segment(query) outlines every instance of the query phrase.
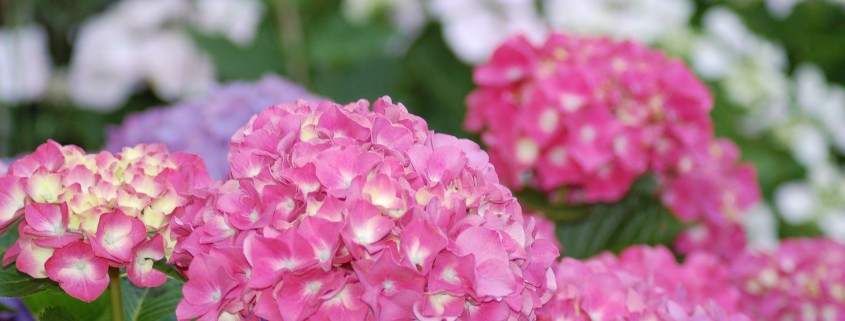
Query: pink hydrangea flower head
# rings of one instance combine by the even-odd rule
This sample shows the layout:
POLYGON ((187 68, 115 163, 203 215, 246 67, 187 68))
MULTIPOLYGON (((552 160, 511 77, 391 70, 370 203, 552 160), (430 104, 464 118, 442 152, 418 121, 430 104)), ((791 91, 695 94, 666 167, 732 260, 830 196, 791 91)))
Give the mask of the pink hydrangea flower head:
MULTIPOLYGON (((709 114, 714 102, 706 87, 683 63, 634 42, 619 42, 604 38, 579 38, 553 32, 543 44, 535 45, 523 37, 514 37, 497 49, 490 61, 475 68, 474 81, 479 87, 467 97, 468 110, 464 125, 469 131, 478 132, 489 149, 491 161, 505 184, 517 190, 526 187, 548 193, 551 197, 571 203, 615 202, 626 196, 635 180, 648 175, 656 178, 660 200, 683 222, 703 222, 712 233, 735 236, 741 215, 760 199, 754 168, 739 163, 739 151, 730 141, 715 139, 709 114)), ((739 248, 745 241, 741 238, 738 243, 722 244, 721 249, 739 248)))
POLYGON ((720 260, 706 254, 699 254, 688 257, 686 263, 678 264, 670 251, 662 247, 634 246, 622 252, 618 257, 608 253, 583 261, 565 257, 559 264, 556 271, 558 286, 554 299, 537 312, 539 320, 721 320, 750 321, 749 317, 739 311, 739 291, 731 285, 727 268, 720 266, 720 260))
POLYGON ((845 245, 829 239, 817 238, 815 239, 789 239, 782 241, 778 248, 770 252, 761 252, 749 250, 731 262, 731 274, 736 285, 742 292, 740 303, 750 316, 759 320, 794 320, 798 321, 821 320, 839 320, 845 317, 845 245))
POLYGON ((468 130, 480 133, 504 182, 517 189, 528 186, 544 191, 551 191, 566 187, 572 201, 590 202, 618 200, 628 191, 633 180, 670 162, 667 158, 709 140, 712 132, 709 116, 713 101, 706 88, 680 61, 667 58, 661 53, 631 42, 616 42, 601 38, 578 38, 560 34, 551 34, 544 44, 536 46, 523 37, 512 38, 496 50, 489 62, 476 68, 474 78, 479 87, 466 99, 469 107, 465 124, 468 130), (662 139, 672 142, 665 150, 657 148, 656 143, 662 139))
POLYGON ((19 230, 19 238, 4 255, 3 265, 14 264, 19 270, 35 278, 49 278, 57 282, 70 295, 85 301, 92 301, 100 295, 108 283, 107 271, 109 267, 126 268, 130 281, 139 286, 159 286, 166 280, 164 274, 152 268, 154 261, 165 259, 165 253, 172 252, 173 242, 169 232, 172 212, 186 203, 188 194, 197 189, 209 186, 211 181, 200 158, 187 154, 170 154, 162 145, 141 145, 115 153, 86 154, 76 146, 62 146, 55 142, 50 141, 37 148, 35 152, 12 163, 6 175, 0 177, 0 231, 15 227, 19 230))
POLYGON ((551 265, 558 254, 551 240, 538 238, 533 219, 524 217, 510 191, 500 184, 486 154, 470 141, 432 132, 422 119, 408 113, 404 106, 382 97, 371 106, 364 100, 343 106, 328 101, 276 105, 256 115, 232 137, 229 180, 192 199, 176 211, 171 230, 178 242, 170 261, 188 272, 185 297, 177 313, 179 320, 200 317, 214 319, 225 316, 256 317, 272 320, 391 320, 410 319, 433 320, 497 320, 534 318, 534 310, 549 300, 555 285, 551 265), (208 267, 208 258, 223 250, 230 258, 208 267))

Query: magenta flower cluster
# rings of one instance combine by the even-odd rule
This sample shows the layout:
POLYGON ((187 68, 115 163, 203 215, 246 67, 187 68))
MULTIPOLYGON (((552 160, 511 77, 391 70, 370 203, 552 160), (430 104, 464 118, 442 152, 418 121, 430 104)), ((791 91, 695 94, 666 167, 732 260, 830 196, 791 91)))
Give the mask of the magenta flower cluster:
POLYGON ((815 239, 785 239, 776 251, 770 252, 747 251, 730 263, 734 282, 743 294, 740 303, 754 320, 793 320, 797 321, 838 320, 845 318, 845 245, 828 239, 819 238, 815 239))
POLYGON ((501 186, 486 154, 473 142, 429 131, 424 120, 408 113, 404 106, 382 97, 371 106, 365 100, 343 106, 326 101, 276 105, 258 114, 233 136, 230 157, 230 179, 205 196, 199 195, 173 218, 173 232, 178 241, 172 260, 178 266, 187 270, 188 280, 184 287, 185 299, 177 306, 178 319, 257 318, 271 320, 528 320, 535 317, 534 311, 550 299, 556 286, 551 265, 559 254, 552 242, 535 239, 534 221, 523 217, 520 207, 507 188, 501 186))
POLYGON ((465 126, 470 131, 479 132, 504 183, 517 190, 527 186, 562 196, 570 203, 612 202, 622 199, 636 179, 650 173, 661 180, 664 201, 683 219, 694 219, 743 209, 758 199, 753 167, 736 165, 736 149, 729 142, 714 140, 709 115, 713 102, 707 89, 681 61, 668 59, 661 53, 631 42, 617 42, 602 38, 579 38, 552 33, 543 45, 535 46, 523 37, 512 38, 496 50, 489 62, 476 68, 473 80, 480 86, 467 98, 468 110, 465 126))
POLYGON ((183 205, 190 189, 207 187, 211 182, 201 159, 193 155, 180 153, 170 154, 163 145, 142 145, 132 148, 125 148, 118 154, 107 153, 89 154, 74 146, 64 146, 51 141, 39 146, 35 152, 12 163, 4 176, 0 177, 0 233, 11 228, 17 228, 20 237, 4 254, 3 265, 15 264, 17 269, 35 278, 48 278, 58 283, 62 289, 72 296, 90 302, 97 298, 109 284, 108 267, 125 267, 130 281, 140 287, 156 287, 166 281, 166 276, 153 268, 153 263, 166 257, 173 250, 173 241, 169 236, 169 221, 175 209, 183 205))
POLYGON ((625 250, 617 257, 609 252, 584 261, 564 257, 555 270, 558 284, 558 289, 554 299, 537 312, 540 321, 569 320, 587 321, 592 320, 676 320, 749 321, 753 320, 740 311, 740 293, 730 282, 728 271, 717 258, 704 254, 689 255, 683 264, 678 264, 670 251, 662 247, 634 246, 625 250))
POLYGON ((299 99, 313 100, 318 98, 302 87, 277 76, 267 75, 254 83, 236 82, 225 84, 215 88, 204 98, 182 102, 169 106, 160 107, 129 115, 122 125, 108 129, 105 149, 116 152, 125 146, 133 146, 137 144, 162 143, 173 151, 194 153, 204 159, 211 175, 215 179, 222 179, 227 176, 228 168, 227 158, 231 136, 255 114, 272 105, 282 103, 291 103, 299 99))

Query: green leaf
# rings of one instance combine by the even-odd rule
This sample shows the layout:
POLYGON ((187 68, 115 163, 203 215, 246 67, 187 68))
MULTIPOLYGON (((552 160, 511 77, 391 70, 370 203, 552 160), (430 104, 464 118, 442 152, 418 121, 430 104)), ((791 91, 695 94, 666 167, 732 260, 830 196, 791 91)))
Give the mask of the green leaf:
POLYGON ((15 222, 9 230, 1 234, 0 235, 0 251, 4 251, 13 245, 18 238, 19 234, 17 227, 17 223, 15 222))
POLYGON ((123 296, 124 314, 125 321, 143 321, 176 320, 175 315, 176 306, 182 297, 181 284, 174 280, 170 279, 162 286, 155 288, 138 288, 133 285, 127 280, 123 278, 121 286, 123 296))
MULTIPOLYGON (((33 315, 41 316, 52 310, 59 308, 64 309, 70 312, 80 320, 102 321, 106 321, 110 320, 109 304, 109 296, 107 290, 98 298, 90 303, 79 300, 70 296, 57 287, 53 289, 22 298, 23 302, 33 315)), ((56 321, 62 319, 52 319, 56 321)))
POLYGON ((167 275, 168 278, 181 283, 185 283, 186 280, 184 276, 179 272, 171 265, 162 260, 163 261, 158 261, 154 263, 153 268, 162 272, 167 275))
POLYGON ((77 316, 66 307, 57 306, 53 306, 45 309, 38 316, 38 321, 82 321, 77 316))
POLYGON ((35 279, 26 274, 20 272, 14 265, 11 265, 6 267, 0 268, 0 297, 21 297, 35 294, 48 289, 55 289, 56 285, 48 279, 35 279))
MULTIPOLYGON (((564 212, 568 211, 584 216, 580 219, 570 220, 557 222, 557 235, 563 246, 562 255, 581 259, 590 257, 604 251, 618 252, 634 244, 642 244, 655 245, 660 244, 669 245, 675 238, 684 226, 659 201, 655 196, 638 192, 631 192, 626 198, 616 203, 573 207, 556 207, 558 211, 564 212)), ((531 207, 534 203, 530 205, 524 203, 527 207, 531 207)))

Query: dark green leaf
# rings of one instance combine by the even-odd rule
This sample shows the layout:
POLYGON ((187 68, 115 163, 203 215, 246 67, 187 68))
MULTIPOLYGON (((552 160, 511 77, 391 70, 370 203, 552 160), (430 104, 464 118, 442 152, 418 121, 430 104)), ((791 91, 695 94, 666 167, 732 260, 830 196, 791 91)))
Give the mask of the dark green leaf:
POLYGON ((164 273, 171 279, 176 281, 183 284, 186 280, 184 276, 180 273, 171 265, 167 264, 163 261, 159 261, 154 263, 154 268, 164 273))
POLYGON ((81 321, 81 319, 67 308, 59 306, 53 306, 45 309, 38 316, 38 321, 81 321))
POLYGON ((634 192, 619 202, 611 204, 600 204, 570 208, 558 207, 558 211, 575 213, 583 215, 582 219, 563 221, 557 221, 557 235, 563 245, 562 255, 570 257, 581 258, 587 258, 607 250, 617 252, 634 244, 663 245, 671 244, 683 226, 659 201, 656 197, 641 193, 634 192))
POLYGON ((0 297, 21 297, 35 294, 51 288, 56 288, 55 284, 49 280, 45 279, 35 279, 26 274, 19 272, 14 265, 11 265, 6 267, 0 268, 0 297))
POLYGON ((110 319, 109 304, 109 295, 107 290, 98 298, 91 303, 87 303, 72 297, 67 294, 60 289, 56 287, 48 291, 44 291, 37 294, 22 298, 26 306, 33 314, 38 316, 43 314, 52 308, 63 308, 75 315, 79 320, 94 321, 107 321, 110 319))
POLYGON ((7 249, 12 246, 19 236, 18 234, 17 223, 15 223, 12 228, 5 232, 0 235, 0 252, 4 252, 7 249))
POLYGON ((160 287, 154 288, 138 288, 131 284, 128 280, 124 279, 122 282, 121 288, 123 295, 124 315, 125 321, 145 321, 176 320, 175 315, 176 306, 182 297, 181 288, 181 284, 175 280, 169 279, 165 284, 160 287))

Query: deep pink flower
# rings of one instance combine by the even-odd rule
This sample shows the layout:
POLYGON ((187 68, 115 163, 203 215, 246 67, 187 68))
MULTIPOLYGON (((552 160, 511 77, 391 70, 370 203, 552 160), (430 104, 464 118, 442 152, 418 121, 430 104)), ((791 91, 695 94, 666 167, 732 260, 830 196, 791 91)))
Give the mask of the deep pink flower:
POLYGON ((473 142, 431 132, 423 120, 408 113, 404 107, 383 97, 371 106, 365 100, 344 106, 328 102, 303 102, 274 106, 253 117, 232 139, 230 178, 206 193, 198 193, 175 211, 172 230, 178 242, 171 260, 178 268, 188 270, 190 291, 177 312, 178 318, 257 317, 270 320, 352 320, 453 319, 482 320, 532 319, 535 310, 550 299, 554 286, 551 265, 558 253, 550 240, 535 239, 533 220, 526 221, 510 192, 500 184, 486 154, 473 142), (225 272, 193 268, 220 250, 239 263, 225 272), (216 273, 230 276, 221 281, 201 273, 216 273))
POLYGON ((164 258, 164 241, 160 233, 151 238, 142 242, 134 249, 134 256, 127 268, 128 279, 135 285, 139 287, 157 287, 161 285, 166 281, 167 277, 164 273, 153 268, 154 262, 164 258))
POLYGON ((6 175, 0 177, 0 231, 16 226, 20 236, 3 257, 3 265, 14 263, 19 270, 35 278, 50 278, 58 282, 68 294, 86 301, 94 300, 102 291, 103 284, 99 273, 110 268, 126 268, 131 281, 139 286, 157 286, 165 282, 165 276, 152 268, 154 261, 164 259, 173 250, 174 242, 170 235, 170 221, 173 211, 185 204, 187 194, 211 184, 201 159, 189 154, 169 154, 162 145, 141 145, 126 149, 115 155, 109 153, 89 154, 74 146, 62 146, 55 142, 50 141, 37 148, 35 152, 12 163, 6 175), (69 274, 67 266, 79 261, 79 274, 69 274))
POLYGON ((622 252, 618 257, 608 253, 583 261, 567 258, 562 259, 556 271, 558 286, 554 299, 538 311, 538 320, 721 320, 750 321, 751 319, 740 311, 739 292, 731 283, 727 269, 721 266, 720 259, 704 254, 691 255, 683 264, 678 264, 671 252, 662 247, 633 246, 622 252))
POLYGON ((770 252, 749 250, 730 262, 731 274, 734 283, 743 293, 739 304, 747 314, 759 320, 783 320, 787 319, 800 321, 821 320, 839 320, 845 317, 845 245, 829 239, 817 238, 815 239, 791 239, 783 240, 778 248, 770 252))
MULTIPOLYGON (((478 87, 467 98, 468 109, 464 123, 467 130, 478 133, 489 149, 491 161, 505 184, 514 189, 531 188, 571 204, 615 202, 625 197, 637 180, 647 176, 655 177, 658 182, 657 193, 664 205, 683 221, 704 223, 711 232, 723 235, 736 233, 715 229, 738 226, 742 214, 761 198, 753 167, 739 163, 739 150, 729 141, 715 138, 709 113, 713 105, 713 100, 705 85, 680 61, 633 42, 619 42, 604 38, 580 38, 554 32, 541 45, 534 45, 525 38, 517 36, 503 43, 492 56, 491 60, 475 69, 474 80, 478 87)), ((744 242, 720 247, 725 249, 742 247, 744 242)))
POLYGON ((95 300, 105 290, 109 283, 107 260, 96 256, 89 245, 82 242, 75 242, 56 250, 45 265, 47 275, 53 280, 59 283, 62 289, 75 298, 88 302, 95 300))

